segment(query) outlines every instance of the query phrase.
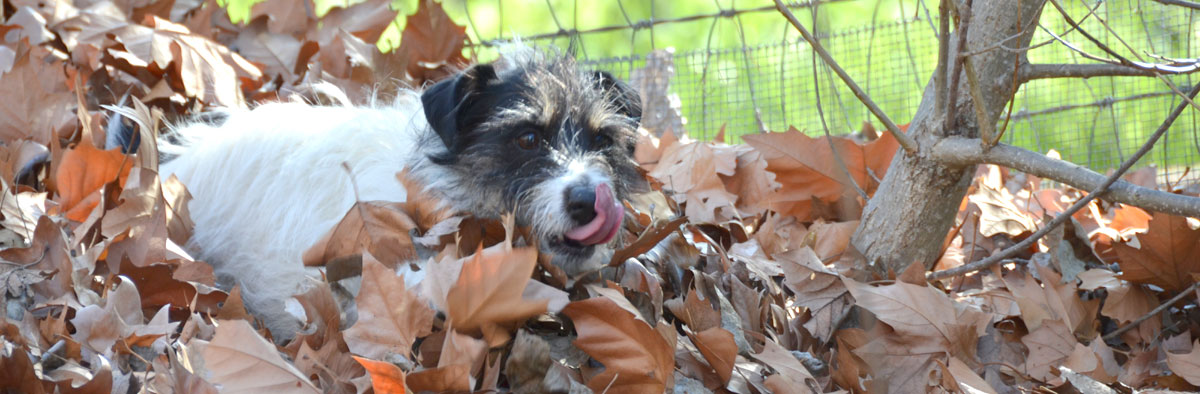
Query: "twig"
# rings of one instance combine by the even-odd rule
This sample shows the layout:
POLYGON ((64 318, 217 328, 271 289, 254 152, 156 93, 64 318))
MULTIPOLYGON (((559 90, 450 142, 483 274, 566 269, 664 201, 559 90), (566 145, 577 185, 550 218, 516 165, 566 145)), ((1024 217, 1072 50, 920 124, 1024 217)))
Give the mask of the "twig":
POLYGON ((1073 27, 1090 42, 1094 44, 1104 52, 1115 59, 1106 58, 1092 54, 1073 44, 1044 27, 1040 27, 1055 40, 1086 58, 1106 63, 1123 65, 1163 74, 1180 74, 1193 72, 1200 67, 1200 59, 1189 59, 1185 62, 1177 62, 1173 64, 1150 63, 1131 60, 1121 55, 1085 30, 1078 26, 1077 22, 1061 7, 1057 0, 1048 0, 1059 12, 1067 23, 1073 27))
POLYGON ((1118 337, 1122 334, 1136 327, 1145 321, 1153 317, 1190 294, 1200 286, 1200 282, 1195 282, 1186 289, 1165 302, 1161 304, 1146 314, 1132 321, 1128 324, 1117 329, 1103 336, 1102 339, 1106 341, 1112 340, 1118 337))
POLYGON ((1029 63, 1022 65, 1018 76, 1021 83, 1040 79, 1063 78, 1084 78, 1114 76, 1155 76, 1153 72, 1135 67, 1118 64, 1107 63, 1097 64, 1036 64, 1029 63))
MULTIPOLYGON (((1090 188, 1090 193, 1053 218, 1049 223, 1029 237, 1016 244, 982 260, 947 270, 930 273, 927 277, 931 280, 942 279, 987 268, 1027 248, 1050 231, 1068 220, 1072 215, 1103 194, 1108 193, 1113 200, 1172 214, 1195 217, 1200 216, 1200 198, 1161 192, 1118 181, 1122 175, 1147 153, 1170 127, 1187 106, 1187 102, 1180 102, 1155 132, 1134 155, 1124 161, 1118 169, 1097 186, 1090 188)), ((1084 175, 1092 182, 1100 175, 1078 166, 1015 147, 999 145, 983 153, 975 139, 949 138, 936 145, 932 154, 941 161, 949 156, 938 154, 953 149, 943 143, 949 142, 961 144, 958 148, 976 151, 983 162, 991 162, 1060 181, 1078 187, 1085 182, 1084 175), (938 150, 939 147, 951 148, 938 150)), ((1199 83, 1187 94, 1194 98, 1200 90, 1199 83)))
POLYGON ((905 150, 909 153, 915 153, 917 149, 917 144, 911 137, 901 132, 899 128, 883 111, 853 80, 837 63, 819 42, 803 27, 795 16, 785 5, 782 0, 775 0, 776 7, 800 33, 803 37, 813 48, 826 64, 836 73, 858 98, 881 122, 905 150))
MULTIPOLYGON (((995 121, 991 120, 984 99, 980 82, 971 57, 963 57, 963 67, 964 71, 967 76, 968 91, 972 98, 974 112, 977 118, 977 123, 980 138, 989 146, 994 145, 995 141, 995 121)), ((960 49, 966 49, 967 42, 963 42, 964 46, 960 49)))
MULTIPOLYGON (((843 157, 834 142, 827 123, 821 100, 821 94, 816 57, 812 57, 811 62, 814 79, 814 95, 816 102, 816 107, 826 139, 839 170, 858 194, 862 198, 864 202, 869 201, 869 197, 865 191, 859 186, 853 176, 851 175, 843 157)), ((813 20, 816 21, 816 12, 817 8, 813 8, 813 20)))
POLYGON ((1184 0, 1151 0, 1159 3, 1169 5, 1180 6, 1188 8, 1200 10, 1200 3, 1193 2, 1184 0))
POLYGON ((935 113, 944 113, 946 98, 942 95, 945 91, 948 55, 949 25, 949 15, 947 2, 951 0, 941 0, 939 8, 940 15, 938 37, 938 61, 935 73, 935 113))
MULTIPOLYGON (((943 133, 947 133, 956 128, 956 117, 953 113, 956 105, 960 78, 960 70, 966 57, 956 55, 950 63, 950 72, 949 76, 950 80, 948 88, 947 100, 944 115, 943 133)), ((971 0, 965 0, 967 1, 963 8, 959 8, 951 1, 947 3, 950 4, 953 11, 958 15, 959 19, 957 28, 958 40, 955 51, 957 53, 962 52, 962 48, 967 47, 967 39, 970 25, 971 11, 971 0)))

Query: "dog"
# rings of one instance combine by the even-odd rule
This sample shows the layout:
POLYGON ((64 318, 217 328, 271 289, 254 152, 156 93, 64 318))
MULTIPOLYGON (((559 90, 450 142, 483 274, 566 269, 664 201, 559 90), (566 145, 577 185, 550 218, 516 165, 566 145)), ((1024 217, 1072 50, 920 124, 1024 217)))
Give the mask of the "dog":
MULTIPOLYGON (((158 143, 165 158, 159 169, 163 179, 175 174, 193 196, 189 208, 195 227, 186 249, 214 266, 221 288, 240 284, 246 306, 278 338, 290 338, 302 324, 285 308, 286 299, 305 290, 307 275, 300 255, 333 229, 356 201, 405 201, 410 192, 428 192, 447 202, 456 210, 489 219, 512 212, 518 225, 529 226, 541 252, 552 256, 552 262, 573 277, 602 268, 612 256, 614 239, 624 219, 623 198, 648 186, 632 157, 641 116, 641 101, 636 91, 606 72, 584 70, 570 57, 526 49, 506 52, 500 62, 474 65, 423 90, 402 89, 390 103, 363 105, 319 105, 297 102, 263 104, 252 109, 218 111, 219 115, 173 127, 158 143), (407 191, 396 176, 400 170, 427 189, 423 191, 407 191)), ((134 140, 129 134, 112 136, 116 144, 134 140)))

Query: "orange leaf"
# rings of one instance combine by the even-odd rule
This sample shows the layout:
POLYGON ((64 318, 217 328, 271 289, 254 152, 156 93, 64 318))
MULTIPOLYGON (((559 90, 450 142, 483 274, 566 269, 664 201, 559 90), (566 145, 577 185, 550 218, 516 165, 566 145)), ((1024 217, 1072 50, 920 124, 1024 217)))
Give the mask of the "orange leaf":
POLYGON ((87 140, 83 140, 75 147, 64 153, 55 174, 56 184, 58 188, 58 200, 69 219, 79 222, 84 221, 100 201, 100 196, 97 192, 107 183, 116 180, 119 184, 123 184, 132 166, 132 162, 117 150, 104 151, 96 148, 87 140))
POLYGON ((373 389, 379 394, 402 394, 406 393, 404 384, 405 378, 403 371, 395 365, 387 362, 378 361, 356 356, 351 356, 365 368, 370 376, 373 389))
POLYGON ((598 297, 570 303, 562 312, 572 319, 579 336, 573 344, 606 366, 604 371, 592 378, 587 385, 596 392, 645 393, 662 393, 667 388, 666 384, 671 378, 675 367, 674 344, 668 343, 655 329, 623 309, 610 299, 598 297))
POLYGON ((1191 273, 1200 272, 1200 230, 1195 230, 1190 227, 1186 218, 1160 213, 1154 213, 1146 233, 1137 234, 1138 248, 1126 243, 1116 243, 1113 247, 1120 259, 1120 265, 1123 272, 1121 278, 1132 282, 1153 284, 1170 291, 1177 291, 1190 286, 1193 280, 1191 273))

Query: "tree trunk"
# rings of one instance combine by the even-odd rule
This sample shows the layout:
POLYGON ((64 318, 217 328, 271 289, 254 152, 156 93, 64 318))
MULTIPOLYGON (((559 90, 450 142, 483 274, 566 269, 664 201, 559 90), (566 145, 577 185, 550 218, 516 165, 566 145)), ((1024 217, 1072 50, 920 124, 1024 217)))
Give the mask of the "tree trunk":
MULTIPOLYGON (((917 154, 897 153, 879 188, 864 209, 861 223, 851 240, 851 245, 866 258, 871 270, 882 273, 890 270, 899 273, 911 263, 921 261, 930 269, 939 256, 945 238, 954 222, 957 210, 968 187, 975 168, 948 167, 939 164, 928 156, 929 148, 947 136, 979 137, 979 128, 966 72, 960 70, 955 103, 950 113, 955 119, 955 129, 945 131, 946 111, 936 111, 936 95, 946 96, 946 92, 937 92, 933 76, 925 89, 921 104, 908 129, 920 147, 917 154)), ((1003 40, 1006 48, 1023 48, 1029 45, 1045 0, 974 0, 967 28, 967 52, 989 48, 1003 40)), ((990 119, 996 119, 1014 95, 1015 69, 1016 62, 1025 62, 1024 52, 1016 53, 1000 47, 970 57, 975 68, 984 105, 990 119)), ((958 45, 960 28, 949 39, 948 70, 952 68, 959 51, 958 45)), ((945 85, 949 86, 952 79, 948 74, 945 85)))

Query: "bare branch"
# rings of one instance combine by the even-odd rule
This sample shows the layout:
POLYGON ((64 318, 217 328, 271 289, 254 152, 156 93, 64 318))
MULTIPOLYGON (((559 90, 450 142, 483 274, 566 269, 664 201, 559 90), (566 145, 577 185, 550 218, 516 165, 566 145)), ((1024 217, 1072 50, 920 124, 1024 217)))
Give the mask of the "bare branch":
POLYGON ((1161 74, 1181 74, 1195 72, 1200 66, 1200 59, 1179 59, 1172 63, 1153 63, 1130 60, 1115 51, 1080 27, 1066 12, 1056 0, 1050 0, 1051 4, 1056 7, 1066 22, 1091 42, 1114 59, 1098 56, 1087 52, 1044 27, 1040 27, 1055 40, 1086 58, 1106 63, 1136 68, 1149 72, 1161 74))
MULTIPOLYGON (((981 163, 997 164, 1046 178, 1053 179, 1079 188, 1091 190, 1089 194, 1077 201, 1028 238, 985 259, 951 269, 931 273, 926 277, 931 280, 941 279, 986 268, 998 263, 1018 252, 1026 249, 1096 198, 1105 195, 1111 200, 1152 210, 1181 216, 1200 217, 1200 198, 1163 192, 1130 184, 1118 179, 1148 152, 1165 133, 1191 101, 1185 101, 1176 106, 1152 136, 1108 178, 1080 166, 1020 148, 999 144, 984 152, 981 140, 956 137, 946 138, 934 146, 932 156, 948 165, 971 165, 981 163)), ((1185 97, 1194 98, 1200 91, 1200 84, 1196 84, 1185 97)))
POLYGON ((909 136, 901 132, 899 128, 883 111, 852 79, 837 63, 823 46, 803 27, 795 16, 784 4, 781 0, 775 0, 776 7, 800 33, 829 67, 837 74, 856 96, 875 115, 898 142, 908 153, 916 153, 918 144, 909 136))
POLYGON ((1194 9, 1200 10, 1200 3, 1183 0, 1152 0, 1162 4, 1179 6, 1194 9))
POLYGON ((1119 64, 1104 63, 1100 64, 1026 64, 1022 66, 1019 75, 1019 79, 1022 83, 1039 79, 1062 78, 1085 78, 1109 76, 1155 76, 1153 72, 1138 68, 1119 64))

